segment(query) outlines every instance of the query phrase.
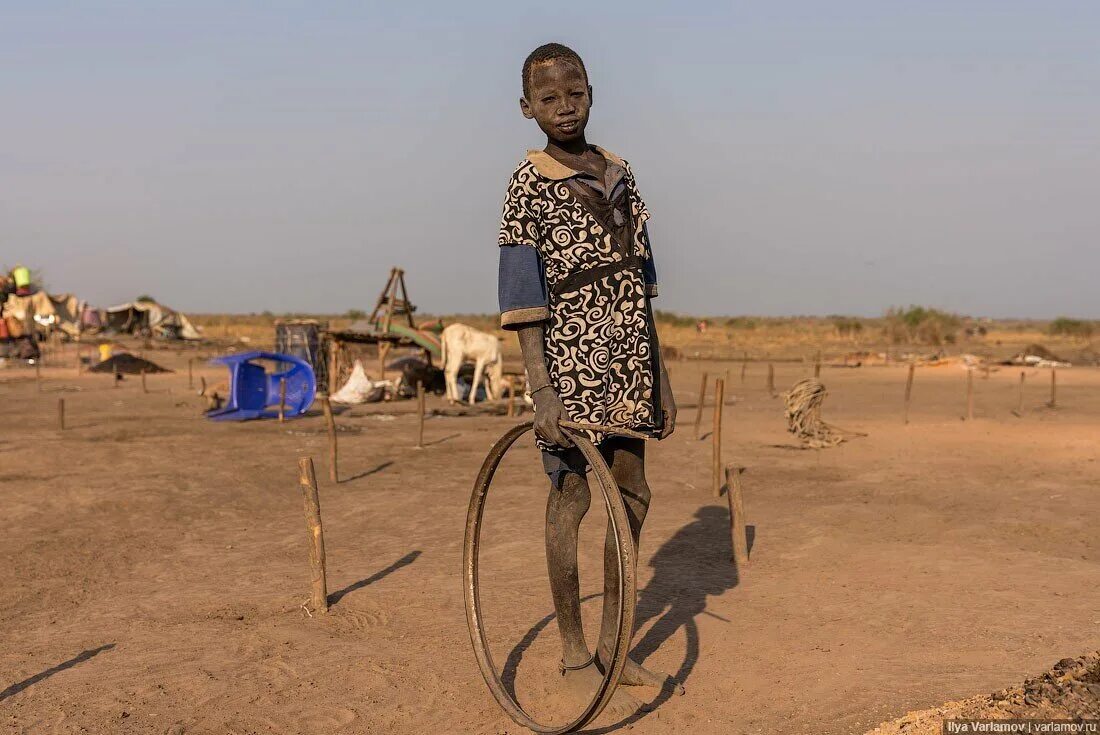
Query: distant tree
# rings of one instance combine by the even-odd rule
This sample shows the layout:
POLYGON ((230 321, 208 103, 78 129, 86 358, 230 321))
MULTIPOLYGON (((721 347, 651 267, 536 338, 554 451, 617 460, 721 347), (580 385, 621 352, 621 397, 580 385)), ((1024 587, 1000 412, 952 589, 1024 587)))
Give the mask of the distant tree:
POLYGON ((346 318, 353 321, 358 320, 364 319, 368 316, 363 310, 357 309, 349 309, 345 315, 346 318))
POLYGON ((1066 317, 1059 317, 1052 321, 1048 329, 1050 334, 1056 336, 1066 336, 1078 339, 1090 339, 1094 331, 1094 324, 1089 321, 1066 317))
POLYGON ((151 296, 147 294, 144 294, 137 297, 135 301, 142 302, 144 301, 157 303, 155 299, 151 296))

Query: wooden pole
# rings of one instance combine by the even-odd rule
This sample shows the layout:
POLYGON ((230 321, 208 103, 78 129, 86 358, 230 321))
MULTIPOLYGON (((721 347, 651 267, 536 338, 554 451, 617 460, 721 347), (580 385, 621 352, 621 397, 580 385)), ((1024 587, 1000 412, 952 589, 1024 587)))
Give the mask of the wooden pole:
POLYGON ((305 515, 309 537, 309 558, 311 570, 311 607, 316 611, 327 612, 328 606, 325 561, 325 550, 318 492, 313 463, 311 458, 299 458, 299 483, 303 493, 305 515))
POLYGON ((82 345, 78 343, 76 346, 76 366, 78 375, 82 374, 83 370, 82 355, 82 345))
POLYGON ((967 420, 973 420, 974 416, 973 411, 974 402, 973 385, 973 369, 968 367, 967 372, 967 420))
POLYGON ((285 378, 280 378, 279 385, 279 398, 278 419, 281 424, 285 421, 286 391, 287 391, 285 378))
POLYGON ((821 362, 822 358, 820 349, 818 350, 815 357, 814 376, 815 379, 819 379, 821 371, 821 362))
POLYGON ((744 384, 746 376, 747 365, 748 361, 748 355, 747 351, 744 353, 742 365, 741 369, 740 380, 742 384, 744 384))
POLYGON ((328 396, 325 395, 321 397, 322 406, 325 419, 329 441, 329 474, 331 482, 335 484, 339 483, 338 474, 338 457, 337 434, 334 416, 328 396))
POLYGON ((193 366, 194 358, 188 358, 188 388, 193 390, 193 366))
POLYGON ((746 565, 750 562, 748 545, 742 486, 740 476, 746 468, 732 465, 726 465, 727 498, 730 516, 730 528, 733 553, 732 561, 739 567, 746 565))
POLYGON ((767 383, 767 390, 772 397, 776 395, 774 375, 774 365, 770 363, 768 364, 767 383))
POLYGON ((515 377, 509 376, 507 380, 508 399, 507 410, 507 417, 514 417, 516 408, 515 401, 515 377))
POLYGON ((1057 367, 1052 365, 1051 372, 1050 397, 1049 406, 1051 408, 1057 408, 1057 367))
POLYGON ((204 376, 200 376, 200 395, 205 395, 206 391, 206 381, 204 376))
POLYGON ((714 497, 720 497, 721 491, 721 447, 722 421, 724 394, 724 381, 721 377, 715 380, 715 404, 713 416, 712 447, 712 459, 713 469, 712 488, 714 497))
POLYGON ((36 387, 38 392, 42 392, 41 373, 41 355, 35 359, 35 373, 36 387))
POLYGON ((120 372, 116 370, 114 373, 113 387, 117 389, 119 385, 122 380, 122 377, 120 372))
POLYGON ((1018 394, 1017 407, 1016 411, 1017 415, 1022 415, 1023 407, 1023 394, 1026 375, 1026 371, 1021 371, 1020 374, 1018 388, 1018 394))
POLYGON ((909 423, 911 397, 915 371, 915 364, 911 362, 908 367, 904 398, 904 425, 909 423))
POLYGON ((416 448, 422 449, 424 445, 423 440, 424 436, 425 406, 425 393, 423 383, 420 381, 417 382, 417 401, 418 423, 418 438, 416 448))
POLYGON ((330 395, 334 393, 339 389, 337 384, 339 368, 339 347, 337 341, 330 337, 329 341, 328 388, 328 392, 330 395))
POLYGON ((142 391, 147 394, 149 392, 147 387, 146 378, 146 372, 143 368, 141 371, 141 377, 142 391))
POLYGON ((58 428, 60 431, 64 431, 65 427, 65 406, 63 398, 59 398, 57 406, 58 428))
POLYGON ((703 372, 700 386, 697 410, 694 427, 694 436, 698 438, 701 425, 701 417, 702 417, 708 380, 709 377, 707 372, 703 372))

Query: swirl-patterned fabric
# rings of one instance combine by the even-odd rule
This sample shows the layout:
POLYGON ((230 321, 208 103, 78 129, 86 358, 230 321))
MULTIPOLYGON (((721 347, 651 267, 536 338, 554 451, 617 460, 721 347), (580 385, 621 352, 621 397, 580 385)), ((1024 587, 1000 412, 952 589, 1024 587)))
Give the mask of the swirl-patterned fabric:
MULTIPOLYGON (((657 338, 650 306, 645 264, 652 262, 645 222, 650 216, 638 192, 630 166, 607 153, 609 166, 622 164, 621 177, 626 197, 630 203, 614 201, 631 214, 631 226, 617 229, 627 237, 617 237, 613 227, 604 227, 594 214, 596 210, 573 190, 568 172, 557 176, 545 176, 530 156, 512 174, 504 206, 499 237, 500 246, 530 246, 537 252, 548 297, 545 350, 550 378, 572 421, 618 426, 656 434, 664 420, 659 406, 657 338)), ((603 434, 590 433, 593 442, 602 442, 603 434)), ((539 440, 541 449, 552 448, 539 440)))

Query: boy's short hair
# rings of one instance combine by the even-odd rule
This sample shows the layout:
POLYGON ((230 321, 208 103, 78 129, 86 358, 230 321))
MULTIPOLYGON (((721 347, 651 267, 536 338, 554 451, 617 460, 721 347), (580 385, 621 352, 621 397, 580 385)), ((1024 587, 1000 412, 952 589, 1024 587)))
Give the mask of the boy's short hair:
POLYGON ((577 52, 562 44, 556 43, 548 43, 540 46, 530 53, 524 62, 522 69, 522 81, 523 93, 526 98, 529 94, 530 79, 533 67, 539 64, 561 59, 575 62, 584 74, 587 82, 587 71, 583 61, 577 52))

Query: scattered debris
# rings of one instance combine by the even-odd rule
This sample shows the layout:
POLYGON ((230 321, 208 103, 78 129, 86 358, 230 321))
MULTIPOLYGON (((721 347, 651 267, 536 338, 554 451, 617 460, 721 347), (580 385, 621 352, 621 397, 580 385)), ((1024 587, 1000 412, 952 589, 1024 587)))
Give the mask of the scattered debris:
POLYGON ((394 385, 392 381, 372 381, 367 375, 361 362, 356 359, 350 376, 344 386, 330 397, 330 402, 347 405, 354 405, 378 402, 391 399, 394 391, 394 385))
POLYGON ((129 353, 119 353, 89 368, 89 372, 96 373, 107 373, 139 375, 143 372, 147 374, 174 372, 145 359, 137 357, 129 353))
POLYGON ((1002 364, 1007 365, 1023 365, 1033 367, 1070 367, 1071 363, 1056 355, 1040 344, 1031 344, 1002 364))
POLYGON ((856 432, 850 432, 828 424, 821 419, 821 406, 827 393, 823 384, 815 378, 806 378, 795 384, 785 396, 786 416, 788 423, 788 431, 796 435, 801 441, 804 447, 817 449, 830 447, 841 443, 851 436, 866 436, 856 432))

